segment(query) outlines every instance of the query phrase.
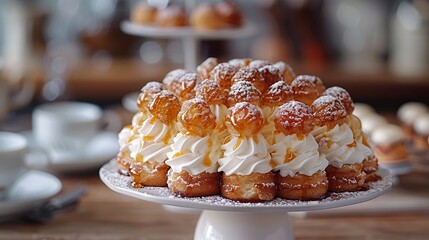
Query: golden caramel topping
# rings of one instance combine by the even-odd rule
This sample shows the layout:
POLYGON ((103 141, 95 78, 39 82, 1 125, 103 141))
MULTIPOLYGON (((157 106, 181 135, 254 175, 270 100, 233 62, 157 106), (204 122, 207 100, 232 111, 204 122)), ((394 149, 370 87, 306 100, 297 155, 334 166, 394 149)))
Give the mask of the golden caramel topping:
POLYGON ((298 136, 302 135, 306 135, 314 129, 315 125, 315 121, 313 116, 312 109, 307 105, 301 102, 295 101, 290 101, 280 106, 275 115, 275 124, 276 130, 280 131, 287 135, 297 134, 298 136))
POLYGON ((295 98, 295 100, 303 102, 307 104, 307 105, 311 105, 313 101, 321 95, 325 89, 325 87, 319 77, 307 75, 299 75, 292 81, 291 86, 294 92, 295 98))
POLYGON ((271 65, 269 64, 271 63, 265 60, 254 60, 250 62, 249 67, 253 67, 254 68, 259 69, 267 65, 271 65))
POLYGON ((220 87, 220 85, 214 80, 212 80, 206 79, 196 86, 196 97, 202 98, 205 101, 210 105, 219 104, 226 104, 227 97, 228 93, 228 91, 220 87))
POLYGON ((154 137, 152 136, 146 135, 148 136, 143 136, 143 139, 141 140, 146 141, 150 141, 154 140, 154 137))
POLYGON ((227 98, 227 106, 231 107, 232 106, 237 103, 242 102, 248 102, 253 104, 259 106, 261 101, 261 95, 260 91, 255 88, 251 83, 244 81, 240 81, 233 84, 227 98))
POLYGON ((153 115, 154 119, 158 119, 165 124, 169 124, 176 120, 177 114, 179 112, 181 105, 179 100, 174 94, 167 90, 163 90, 155 95, 149 103, 149 112, 153 115))
POLYGON ((293 99, 293 92, 291 88, 286 82, 282 81, 278 81, 270 86, 266 92, 262 95, 262 105, 269 106, 279 106, 293 99))
POLYGON ((184 75, 179 79, 180 87, 176 93, 176 94, 182 102, 183 101, 194 98, 195 96, 195 88, 201 81, 201 79, 194 73, 188 73, 184 75))
POLYGON ((166 89, 174 93, 180 88, 180 78, 187 73, 186 70, 182 69, 178 69, 168 72, 162 81, 166 89))
POLYGON ((237 59, 231 59, 228 63, 230 64, 238 70, 241 68, 248 66, 249 66, 252 61, 252 59, 248 58, 244 58, 240 59, 236 58, 237 59))
POLYGON ((353 142, 347 145, 350 149, 351 148, 356 147, 357 143, 355 140, 353 142))
POLYGON ((244 138, 240 137, 236 140, 238 141, 234 144, 233 149, 234 150, 236 150, 241 144, 243 140, 243 139, 244 138))
POLYGON ((197 67, 197 75, 203 80, 212 78, 211 77, 210 73, 214 68, 215 66, 219 64, 218 59, 216 58, 210 57, 208 58, 198 66, 197 67))
POLYGON ((184 102, 180 111, 178 115, 178 124, 179 129, 182 133, 187 134, 203 137, 211 133, 215 129, 216 125, 216 116, 211 112, 208 104, 203 100, 199 98, 193 98, 195 99, 188 100, 184 102))
POLYGON ((273 168, 277 166, 277 165, 275 161, 271 159, 269 162, 270 166, 273 168))
POLYGON ((254 105, 250 103, 246 102, 240 102, 229 108, 227 113, 226 124, 228 129, 231 134, 236 135, 243 137, 250 137, 258 133, 262 127, 264 123, 264 119, 262 114, 260 110, 254 105))
POLYGON ((184 155, 185 153, 180 151, 176 153, 173 155, 173 158, 177 158, 184 155))
POLYGON ((251 83, 262 93, 265 91, 266 85, 264 78, 258 70, 258 69, 250 67, 243 67, 237 72, 236 72, 232 78, 232 82, 231 83, 233 84, 240 81, 246 81, 251 83))
POLYGON ((210 158, 209 159, 209 154, 206 154, 203 160, 203 166, 208 167, 210 167, 212 164, 212 162, 210 158))
POLYGON ((231 80, 234 75, 234 74, 239 70, 232 65, 227 63, 221 63, 216 66, 213 69, 210 73, 211 79, 215 80, 220 86, 221 88, 229 90, 230 89, 232 80, 231 80))
POLYGON ((344 89, 340 87, 336 86, 326 89, 323 93, 323 95, 328 95, 333 97, 339 100, 343 105, 348 115, 350 115, 353 113, 354 107, 353 101, 351 97, 348 92, 344 89))
POLYGON ((142 109, 144 112, 146 108, 147 109, 149 101, 150 101, 155 94, 160 92, 165 89, 164 85, 162 83, 152 81, 154 82, 149 82, 142 88, 137 100, 137 105, 141 111, 142 109))
POLYGON ((276 63, 275 62, 274 66, 279 69, 279 70, 283 77, 283 79, 286 83, 291 84, 292 82, 296 77, 296 75, 293 70, 291 66, 281 61, 280 61, 276 63))
POLYGON ((344 124, 346 120, 347 114, 343 106, 340 101, 335 98, 331 96, 321 96, 315 100, 311 106, 314 116, 316 120, 316 124, 320 126, 327 125, 328 129, 332 129, 335 125, 339 125, 344 124))
POLYGON ((289 147, 286 152, 285 158, 284 161, 285 164, 291 161, 297 157, 295 156, 299 155, 291 149, 289 147))

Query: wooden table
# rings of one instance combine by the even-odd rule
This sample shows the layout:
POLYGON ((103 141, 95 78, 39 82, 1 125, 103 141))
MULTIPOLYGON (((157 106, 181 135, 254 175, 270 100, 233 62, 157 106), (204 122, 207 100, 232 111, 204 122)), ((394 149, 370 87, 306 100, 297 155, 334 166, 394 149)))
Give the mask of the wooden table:
MULTIPOLYGON (((90 240, 101 239, 140 239, 144 240, 157 239, 173 240, 192 239, 194 231, 198 218, 198 214, 177 214, 166 210, 160 205, 130 198, 113 192, 102 183, 95 171, 93 174, 81 176, 60 176, 64 186, 63 192, 67 192, 77 186, 85 184, 88 188, 88 192, 76 207, 60 213, 50 222, 46 224, 40 224, 30 223, 23 220, 0 224, 0 239, 16 240, 27 239, 86 239, 90 240)), ((429 211, 416 213, 371 215, 361 216, 350 216, 314 217, 302 218, 292 217, 292 222, 297 240, 302 239, 429 239, 429 211)), ((424 180, 429 185, 427 173, 420 173, 401 178, 401 182, 413 183, 424 180)), ((429 188, 425 189, 429 192, 429 188)))

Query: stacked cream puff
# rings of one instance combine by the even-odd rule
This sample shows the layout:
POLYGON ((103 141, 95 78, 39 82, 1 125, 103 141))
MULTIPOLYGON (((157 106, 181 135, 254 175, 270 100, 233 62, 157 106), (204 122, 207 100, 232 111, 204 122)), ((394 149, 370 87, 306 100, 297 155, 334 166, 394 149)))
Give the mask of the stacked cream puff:
POLYGON ((324 198, 330 192, 359 191, 367 181, 376 181, 377 159, 358 118, 353 114, 354 104, 346 90, 336 87, 326 89, 321 80, 317 76, 303 75, 296 76, 291 67, 282 61, 274 64, 262 60, 238 59, 222 62, 215 58, 207 58, 192 74, 180 68, 167 74, 161 83, 151 82, 142 89, 138 101, 139 111, 134 117, 131 125, 125 127, 119 135, 121 150, 117 157, 119 173, 130 175, 133 186, 167 186, 173 194, 186 197, 220 195, 231 200, 243 202, 259 202, 270 201, 276 197, 294 200, 310 200, 324 198))

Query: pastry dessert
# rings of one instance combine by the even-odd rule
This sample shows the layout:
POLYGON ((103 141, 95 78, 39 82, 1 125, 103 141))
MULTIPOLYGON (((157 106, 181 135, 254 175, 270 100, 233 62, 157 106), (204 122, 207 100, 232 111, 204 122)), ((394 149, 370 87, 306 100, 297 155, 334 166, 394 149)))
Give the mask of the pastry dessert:
POLYGON ((275 67, 279 70, 283 77, 283 80, 290 85, 292 82, 296 77, 296 75, 291 67, 287 64, 281 61, 278 62, 272 65, 275 67))
POLYGON ((325 89, 325 87, 322 82, 321 79, 315 76, 307 75, 299 75, 292 81, 291 86, 294 92, 294 99, 298 101, 300 101, 308 105, 311 105, 315 99, 322 95, 325 89))
POLYGON ((326 170, 329 183, 329 191, 337 192, 352 191, 357 191, 364 185, 366 173, 363 170, 363 161, 365 157, 358 149, 354 140, 352 131, 346 123, 347 117, 347 113, 344 107, 339 100, 331 96, 321 96, 315 100, 311 106, 313 111, 316 122, 316 127, 312 133, 319 144, 319 152, 326 155, 326 159, 330 162, 326 170))
POLYGON ((363 170, 366 175, 366 182, 374 181, 378 179, 376 173, 378 170, 378 159, 377 159, 365 133, 362 131, 362 127, 361 122, 357 116, 353 115, 354 107, 353 101, 348 92, 344 89, 336 86, 326 89, 323 95, 331 96, 337 99, 341 102, 344 107, 347 114, 347 118, 346 125, 347 123, 353 132, 353 136, 356 146, 359 150, 365 157, 364 161, 362 162, 363 166, 363 170))
POLYGON ((130 147, 133 141, 140 137, 138 131, 141 127, 144 121, 148 118, 149 112, 148 108, 148 104, 154 95, 164 90, 164 85, 158 82, 149 82, 142 88, 137 100, 137 105, 139 110, 133 117, 132 121, 132 125, 129 125, 123 128, 119 134, 119 140, 120 150, 117 156, 118 170, 121 174, 128 175, 128 171, 131 163, 133 160, 131 156, 130 157, 131 152, 130 147))
POLYGON ((358 117, 361 121, 368 116, 376 114, 374 108, 367 104, 363 103, 354 103, 355 109, 354 107, 353 114, 358 117))
POLYGON ((258 69, 250 67, 242 67, 235 73, 231 80, 232 85, 233 84, 239 81, 246 81, 252 84, 257 89, 262 93, 264 92, 266 88, 266 84, 265 80, 261 74, 258 70, 258 69))
POLYGON ((243 17, 239 7, 232 2, 230 1, 221 1, 215 5, 216 10, 221 17, 221 18, 225 25, 233 27, 239 27, 241 26, 243 21, 243 17))
POLYGON ((224 173, 222 175, 221 188, 222 196, 229 199, 244 202, 259 202, 272 200, 276 194, 276 186, 274 180, 274 175, 270 161, 270 155, 268 151, 268 144, 263 136, 259 132, 263 124, 264 118, 258 108, 250 103, 245 102, 241 102, 236 104, 229 109, 226 122, 230 135, 222 146, 224 153, 223 158, 219 159, 219 171, 224 173))
POLYGON ((160 10, 159 10, 157 15, 156 16, 155 22, 158 26, 167 27, 181 27, 186 25, 187 23, 187 19, 185 11, 181 6, 175 5, 170 5, 165 8, 160 10))
POLYGON ((199 98, 195 98, 184 102, 178 116, 178 126, 180 131, 174 139, 171 145, 171 152, 167 153, 168 159, 165 163, 171 167, 168 173, 168 187, 174 194, 186 197, 208 196, 220 194, 220 173, 218 173, 218 160, 221 154, 219 145, 215 135, 213 133, 216 126, 216 117, 210 110, 209 105, 203 100, 199 98))
POLYGON ((366 116, 366 117, 362 119, 362 128, 365 133, 371 138, 372 135, 375 130, 383 126, 388 124, 387 119, 384 117, 378 114, 371 114, 373 115, 366 116))
POLYGON ((232 84, 232 78, 238 70, 236 67, 228 63, 221 63, 216 66, 213 69, 210 73, 210 77, 218 83, 222 89, 224 89, 229 90, 232 84))
POLYGON ((409 138, 409 139, 418 141, 415 144, 417 147, 422 146, 422 142, 421 141, 420 142, 418 137, 415 139, 416 131, 416 129, 414 128, 416 120, 421 116, 429 113, 429 109, 425 104, 417 102, 407 102, 400 106, 400 107, 397 112, 397 117, 405 131, 405 132, 409 138))
POLYGON ((201 3, 194 9, 190 17, 190 23, 194 28, 201 29, 219 29, 225 26, 225 22, 222 15, 220 13, 217 9, 214 4, 208 3, 201 3))
POLYGON ((406 143, 407 139, 405 132, 399 127, 392 124, 388 124, 383 126, 376 129, 372 135, 371 138, 375 145, 375 153, 381 163, 395 163, 407 161, 409 154, 409 150, 406 143))
POLYGON ((261 94, 259 90, 251 83, 246 81, 238 81, 233 86, 232 84, 231 89, 228 94, 227 101, 227 106, 231 107, 237 103, 242 102, 247 102, 251 103, 256 106, 260 106, 261 102, 261 94))
POLYGON ((413 147, 416 152, 421 153, 425 153, 427 152, 429 148, 428 141, 427 142, 429 135, 429 112, 418 116, 413 125, 413 128, 415 133, 413 136, 413 147))
POLYGON ((175 95, 167 90, 164 90, 154 95, 149 104, 150 117, 146 119, 138 130, 141 138, 133 140, 130 147, 131 157, 135 160, 130 166, 129 173, 133 182, 133 186, 137 187, 146 186, 167 186, 167 172, 169 168, 165 163, 167 159, 167 152, 169 152, 173 137, 177 134, 176 117, 180 109, 181 105, 179 101, 175 95))
POLYGON ((270 151, 272 158, 271 162, 274 167, 273 170, 276 174, 277 194, 280 197, 293 200, 310 200, 323 198, 326 194, 328 190, 328 181, 325 170, 328 165, 328 162, 323 154, 319 154, 318 148, 318 144, 314 138, 310 133, 315 127, 315 120, 311 108, 307 105, 301 102, 295 101, 290 101, 280 106, 275 116, 275 124, 276 132, 274 136, 275 142, 270 146, 270 151))
POLYGON ((267 91, 262 95, 262 111, 265 119, 264 124, 261 130, 261 134, 265 137, 269 144, 273 144, 273 138, 275 129, 274 117, 276 113, 279 106, 288 101, 293 99, 293 91, 287 83, 283 81, 278 81, 269 87, 267 91))
POLYGON ((203 99, 209 106, 212 113, 214 113, 216 117, 216 126, 215 131, 218 137, 218 141, 222 142, 228 134, 228 132, 225 125, 225 121, 227 113, 227 107, 226 105, 228 92, 220 87, 218 83, 214 80, 206 79, 200 83, 197 87, 196 92, 196 97, 203 99))
POLYGON ((156 8, 145 4, 140 3, 133 7, 130 16, 130 20, 135 23, 140 24, 146 25, 147 24, 153 24, 155 21, 158 12, 156 8))
MULTIPOLYGON (((262 60, 253 60, 248 58, 234 59, 220 64, 216 58, 208 58, 196 68, 197 73, 189 73, 182 69, 169 72, 161 83, 151 82, 144 87, 137 101, 140 110, 133 118, 131 125, 124 128, 119 135, 121 148, 118 158, 118 170, 124 174, 128 173, 134 186, 168 186, 174 194, 186 197, 217 195, 239 202, 268 202, 277 196, 287 199, 309 200, 323 198, 327 192, 361 191, 364 181, 377 181, 377 156, 384 154, 383 158, 395 158, 404 153, 403 145, 387 141, 396 139, 388 134, 386 138, 378 137, 377 146, 382 153, 374 154, 373 148, 363 131, 365 125, 354 115, 353 102, 346 90, 336 87, 326 89, 320 79, 314 76, 302 75, 295 78, 290 85, 286 82, 296 75, 290 67, 281 61, 275 64, 262 60)), ((373 112, 368 115, 382 117, 373 112)))
POLYGON ((219 63, 217 58, 209 57, 198 66, 197 67, 196 72, 198 77, 199 77, 203 80, 207 79, 211 79, 211 72, 219 63))

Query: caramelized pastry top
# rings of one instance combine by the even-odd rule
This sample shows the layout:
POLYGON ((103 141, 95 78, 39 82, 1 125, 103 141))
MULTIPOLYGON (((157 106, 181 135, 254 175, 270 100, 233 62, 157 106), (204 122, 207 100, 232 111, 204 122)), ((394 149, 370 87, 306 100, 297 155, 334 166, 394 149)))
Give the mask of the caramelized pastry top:
POLYGON ((294 92, 295 96, 295 100, 297 100, 306 103, 307 105, 311 105, 314 100, 320 96, 321 96, 325 88, 321 79, 315 76, 309 75, 299 75, 292 81, 291 86, 294 92))
POLYGON ((286 135, 290 135, 294 134, 301 135, 307 135, 314 129, 315 125, 315 121, 311 107, 301 102, 292 100, 280 106, 275 116, 275 125, 277 130, 282 132, 286 135))
POLYGON ((209 57, 198 66, 197 67, 197 75, 203 80, 212 78, 211 77, 210 73, 214 68, 215 66, 219 64, 218 59, 213 57, 209 57))
POLYGON ((254 85, 249 82, 245 81, 238 81, 233 86, 232 84, 231 89, 228 95, 227 102, 227 106, 231 107, 232 106, 237 103, 242 102, 248 102, 253 104, 259 106, 261 101, 261 95, 260 91, 253 86, 254 85))
POLYGON ((343 105, 348 115, 352 115, 352 114, 354 110, 354 106, 353 101, 348 92, 344 89, 340 87, 336 86, 328 88, 324 91, 323 95, 327 95, 332 96, 340 101, 343 105))
POLYGON ((163 84, 159 82, 151 81, 153 82, 149 82, 142 88, 137 100, 137 106, 138 106, 140 110, 147 108, 149 102, 155 94, 160 92, 163 90, 165 90, 165 88, 163 84))
POLYGON ((178 114, 178 127, 180 131, 184 134, 186 134, 203 137, 213 132, 213 131, 216 126, 216 117, 210 110, 209 106, 203 99, 199 98, 194 98, 184 102, 180 111, 178 114))
POLYGON ((154 95, 153 99, 149 103, 149 110, 155 119, 158 119, 165 124, 169 124, 175 121, 178 113, 180 111, 181 105, 179 100, 174 94, 167 90, 164 90, 154 95))
POLYGON ((250 137, 256 135, 262 127, 264 122, 263 116, 260 110, 254 105, 250 103, 246 102, 241 102, 234 105, 230 108, 229 107, 226 120, 226 124, 231 134, 236 135, 243 137, 250 137))
POLYGON ((258 69, 250 67, 243 67, 237 72, 236 72, 232 78, 232 84, 233 84, 239 81, 246 81, 252 83, 261 93, 265 91, 266 85, 264 78, 258 70, 258 69))
POLYGON ((269 106, 279 106, 288 101, 292 100, 293 98, 293 92, 291 88, 286 82, 282 81, 278 81, 270 86, 266 92, 262 95, 262 105, 269 106))
POLYGON ((210 73, 211 79, 215 80, 220 86, 221 88, 229 90, 231 86, 231 82, 232 78, 237 71, 237 69, 232 65, 228 63, 221 63, 217 65, 216 65, 210 73))
POLYGON ((347 114, 344 107, 341 102, 337 99, 331 96, 321 96, 315 100, 311 106, 316 120, 316 124, 319 126, 324 126, 324 125, 328 126, 328 129, 332 129, 336 125, 342 125, 346 120, 347 114))
POLYGON ((205 101, 210 105, 221 104, 226 105, 226 104, 228 93, 225 89, 222 89, 218 83, 214 80, 212 80, 206 79, 196 86, 196 97, 202 98, 205 101))

